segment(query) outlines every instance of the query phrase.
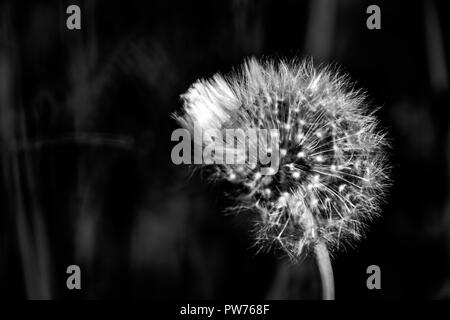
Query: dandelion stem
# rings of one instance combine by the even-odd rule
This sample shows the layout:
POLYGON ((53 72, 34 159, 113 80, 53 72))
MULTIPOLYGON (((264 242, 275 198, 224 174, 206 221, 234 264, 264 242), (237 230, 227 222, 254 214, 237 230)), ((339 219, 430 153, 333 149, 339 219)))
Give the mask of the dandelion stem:
POLYGON ((334 300, 335 293, 334 286, 334 279, 332 267, 330 258, 328 250, 325 244, 321 241, 316 245, 315 250, 316 258, 321 278, 322 286, 322 290, 323 300, 334 300))

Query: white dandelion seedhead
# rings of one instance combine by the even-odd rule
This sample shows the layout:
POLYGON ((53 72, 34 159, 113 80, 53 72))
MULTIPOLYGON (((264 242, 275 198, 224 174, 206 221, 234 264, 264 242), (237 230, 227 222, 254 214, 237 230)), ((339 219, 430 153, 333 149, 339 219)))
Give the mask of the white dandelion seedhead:
POLYGON ((311 61, 295 62, 260 62, 250 58, 243 66, 242 70, 227 77, 216 75, 210 80, 199 80, 182 96, 184 100, 184 113, 174 117, 189 131, 212 129, 220 130, 231 129, 277 129, 279 133, 279 171, 273 175, 261 174, 262 166, 248 160, 244 165, 224 164, 215 164, 216 177, 227 180, 241 187, 237 207, 251 208, 259 214, 255 230, 257 243, 263 248, 269 248, 276 244, 292 257, 299 257, 308 252, 321 241, 333 250, 362 238, 365 223, 379 213, 379 207, 388 181, 384 134, 379 131, 377 121, 373 114, 368 112, 365 94, 353 89, 347 77, 339 75, 328 68, 315 69, 311 61))

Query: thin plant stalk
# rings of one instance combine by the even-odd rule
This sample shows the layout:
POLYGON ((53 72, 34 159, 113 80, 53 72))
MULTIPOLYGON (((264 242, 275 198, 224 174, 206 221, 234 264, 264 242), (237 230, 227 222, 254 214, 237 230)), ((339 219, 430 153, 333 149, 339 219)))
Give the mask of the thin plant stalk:
POLYGON ((327 248, 325 244, 321 240, 315 247, 315 253, 316 259, 319 269, 321 279, 322 287, 322 294, 323 300, 334 300, 335 296, 334 279, 332 266, 329 253, 327 248))

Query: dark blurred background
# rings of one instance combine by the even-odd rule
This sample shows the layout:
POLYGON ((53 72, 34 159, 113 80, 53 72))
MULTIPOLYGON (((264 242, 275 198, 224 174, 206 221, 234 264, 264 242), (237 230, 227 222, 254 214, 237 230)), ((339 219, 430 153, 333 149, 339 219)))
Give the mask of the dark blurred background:
POLYGON ((273 1, 265 0, 197 1, 3 1, 0 5, 0 292, 1 298, 190 298, 194 299, 227 298, 320 299, 320 283, 316 265, 311 257, 296 266, 274 252, 257 254, 248 231, 252 225, 245 215, 225 215, 223 211, 229 203, 224 194, 231 186, 223 184, 209 185, 206 177, 170 162, 171 133, 178 126, 169 116, 181 107, 180 95, 198 78, 229 71, 249 56, 290 58, 312 56, 316 63, 326 62, 335 63, 370 93, 383 126, 388 129, 392 147, 391 153, 393 185, 383 209, 383 217, 371 225, 367 238, 358 247, 336 255, 334 263, 337 299, 450 299, 450 149, 448 77, 449 28, 443 1, 372 1, 350 0, 273 1), (66 289, 66 267, 73 264, 80 265, 82 273, 82 290, 66 289), (81 7, 81 30, 67 30, 66 7, 75 3, 81 7), (381 267, 381 290, 368 290, 366 268, 373 263, 381 267), (366 9, 371 3, 381 7, 381 30, 368 30, 366 9))

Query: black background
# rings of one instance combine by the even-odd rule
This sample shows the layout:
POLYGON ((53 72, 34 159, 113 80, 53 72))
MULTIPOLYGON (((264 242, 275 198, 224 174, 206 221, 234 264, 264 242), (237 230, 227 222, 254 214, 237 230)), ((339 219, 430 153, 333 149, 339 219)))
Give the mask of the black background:
POLYGON ((293 58, 312 56, 315 62, 335 63, 369 92, 375 106, 382 106, 378 114, 383 126, 390 132, 393 185, 383 209, 383 217, 371 225, 367 237, 358 247, 336 255, 334 263, 337 299, 441 299, 450 297, 450 199, 449 195, 450 137, 448 115, 448 21, 443 1, 376 1, 338 0, 304 1, 235 0, 221 1, 0 1, 0 295, 5 298, 177 298, 203 299, 230 298, 316 299, 320 297, 320 284, 314 260, 310 259, 293 266, 277 253, 257 254, 248 232, 250 225, 247 217, 223 215, 223 211, 229 203, 224 194, 231 186, 224 184, 210 185, 200 173, 192 175, 187 167, 172 165, 170 135, 177 125, 170 115, 182 106, 179 96, 197 79, 209 77, 216 72, 229 72, 248 56, 293 58), (66 287, 66 267, 72 264, 80 265, 82 272, 82 290, 69 292, 66 287), (82 15, 82 30, 66 29, 66 7, 71 4, 80 5, 82 15), (366 268, 373 264, 380 266, 382 289, 371 291, 366 288, 366 268), (382 30, 368 30, 366 9, 371 3, 381 7, 382 30))

